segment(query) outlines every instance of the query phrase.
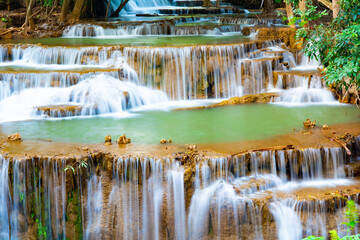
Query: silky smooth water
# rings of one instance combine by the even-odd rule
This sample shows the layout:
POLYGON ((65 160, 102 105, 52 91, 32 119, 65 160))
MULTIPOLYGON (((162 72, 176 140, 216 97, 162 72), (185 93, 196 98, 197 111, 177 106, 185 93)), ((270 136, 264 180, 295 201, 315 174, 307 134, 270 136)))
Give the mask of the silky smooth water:
POLYGON ((302 122, 309 118, 316 121, 318 126, 342 123, 359 122, 360 113, 356 107, 349 105, 318 105, 294 107, 289 107, 278 105, 267 104, 263 105, 243 105, 209 109, 170 111, 143 111, 124 113, 123 117, 107 117, 73 118, 52 121, 46 120, 38 120, 4 123, 0 125, 0 130, 6 134, 18 132, 26 139, 36 139, 41 138, 64 142, 76 142, 91 143, 102 142, 105 135, 111 134, 115 138, 124 133, 131 138, 133 143, 144 144, 156 144, 163 138, 171 138, 176 144, 195 143, 218 143, 269 138, 273 136, 292 132, 294 128, 298 130, 302 129, 302 122))

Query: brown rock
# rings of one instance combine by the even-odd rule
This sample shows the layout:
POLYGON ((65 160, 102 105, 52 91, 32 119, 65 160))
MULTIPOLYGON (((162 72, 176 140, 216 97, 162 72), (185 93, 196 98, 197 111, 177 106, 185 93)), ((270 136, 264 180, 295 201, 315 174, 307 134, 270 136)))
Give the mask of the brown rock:
POLYGON ((22 140, 21 135, 18 133, 14 133, 16 134, 11 134, 7 137, 7 141, 10 142, 21 142, 22 140))
POLYGON ((112 144, 112 140, 111 135, 107 135, 109 136, 105 136, 105 145, 111 145, 112 144))
POLYGON ((45 106, 35 107, 37 110, 37 115, 44 114, 50 117, 62 117, 77 116, 81 115, 81 112, 83 108, 83 106, 71 105, 48 105, 50 106, 45 106))
POLYGON ((263 93, 259 94, 255 94, 247 95, 240 97, 234 97, 219 103, 208 106, 211 107, 216 107, 228 105, 242 104, 251 103, 267 103, 271 102, 274 98, 278 97, 280 95, 277 93, 263 93))
POLYGON ((310 119, 308 119, 304 122, 303 123, 304 127, 307 128, 314 128, 316 124, 316 120, 315 119, 312 123, 310 119))
POLYGON ((130 144, 131 143, 131 139, 126 137, 124 133, 123 135, 119 137, 117 143, 120 144, 130 144))

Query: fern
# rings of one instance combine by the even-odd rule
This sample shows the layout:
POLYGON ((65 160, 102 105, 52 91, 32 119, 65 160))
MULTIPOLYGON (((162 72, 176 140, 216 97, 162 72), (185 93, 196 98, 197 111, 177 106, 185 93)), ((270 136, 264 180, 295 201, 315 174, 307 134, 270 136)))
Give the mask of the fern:
POLYGON ((330 236, 330 240, 340 240, 340 238, 337 233, 336 230, 330 230, 329 233, 330 236))

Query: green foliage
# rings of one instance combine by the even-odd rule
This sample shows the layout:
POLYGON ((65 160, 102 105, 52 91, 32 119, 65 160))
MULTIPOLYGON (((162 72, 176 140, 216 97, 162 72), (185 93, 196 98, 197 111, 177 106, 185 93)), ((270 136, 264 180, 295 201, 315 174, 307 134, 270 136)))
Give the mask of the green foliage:
POLYGON ((345 222, 341 223, 347 226, 347 232, 350 232, 355 226, 355 225, 360 222, 358 221, 359 217, 358 209, 354 201, 348 199, 345 211, 345 217, 347 220, 347 222, 345 222))
POLYGON ((41 221, 38 220, 40 219, 36 219, 36 221, 38 229, 38 236, 39 238, 43 238, 47 239, 47 227, 43 226, 41 222, 41 221))
MULTIPOLYGON (((330 230, 329 232, 330 240, 360 240, 360 235, 354 235, 350 236, 350 231, 354 228, 357 223, 359 223, 359 210, 357 206, 353 200, 349 200, 345 198, 342 198, 346 200, 345 215, 346 220, 347 218, 347 222, 343 222, 342 224, 344 224, 347 228, 347 233, 348 235, 341 238, 339 236, 336 230, 330 230)), ((302 239, 305 240, 324 240, 325 238, 326 237, 321 237, 309 236, 309 237, 302 239)))
POLYGON ((321 12, 317 11, 317 6, 313 5, 312 4, 311 2, 307 1, 306 2, 306 10, 304 11, 302 11, 298 8, 294 10, 294 16, 295 20, 301 20, 300 25, 300 27, 304 27, 310 23, 311 22, 319 19, 324 16, 328 15, 328 11, 326 10, 325 10, 321 12))
POLYGON ((53 0, 44 0, 43 4, 45 7, 49 7, 53 6, 54 2, 53 4, 53 0))
POLYGON ((300 29, 297 33, 298 39, 303 38, 305 41, 304 53, 310 58, 320 60, 324 67, 325 79, 328 84, 334 83, 343 85, 347 88, 352 84, 356 85, 359 90, 360 86, 360 5, 360 0, 340 0, 340 4, 341 10, 338 17, 336 18, 328 25, 321 24, 316 26, 312 29, 300 29))
POLYGON ((71 171, 72 169, 73 174, 75 174, 75 170, 73 166, 71 165, 67 165, 65 169, 64 170, 65 172, 70 169, 71 171))
POLYGON ((340 240, 340 238, 337 233, 336 230, 330 230, 329 233, 330 236, 330 240, 340 240))
MULTIPOLYGON (((82 160, 81 160, 78 166, 79 169, 83 168, 87 168, 88 164, 86 161, 82 160)), ((63 171, 72 170, 72 173, 75 174, 75 167, 72 165, 68 164, 63 171)))
POLYGON ((312 235, 313 236, 310 236, 306 238, 302 239, 305 240, 325 240, 325 237, 316 237, 312 235))
POLYGON ((0 21, 5 22, 12 22, 12 18, 8 16, 4 17, 2 17, 1 16, 0 21))

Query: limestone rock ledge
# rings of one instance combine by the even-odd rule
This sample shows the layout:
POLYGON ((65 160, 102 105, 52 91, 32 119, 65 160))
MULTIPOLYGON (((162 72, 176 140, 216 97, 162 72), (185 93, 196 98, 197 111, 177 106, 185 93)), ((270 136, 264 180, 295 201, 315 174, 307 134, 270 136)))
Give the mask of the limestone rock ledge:
POLYGON ((76 105, 50 105, 48 106, 42 106, 36 107, 37 113, 39 115, 43 114, 48 116, 51 117, 64 117, 77 116, 81 115, 81 114, 83 107, 84 106, 76 105))

